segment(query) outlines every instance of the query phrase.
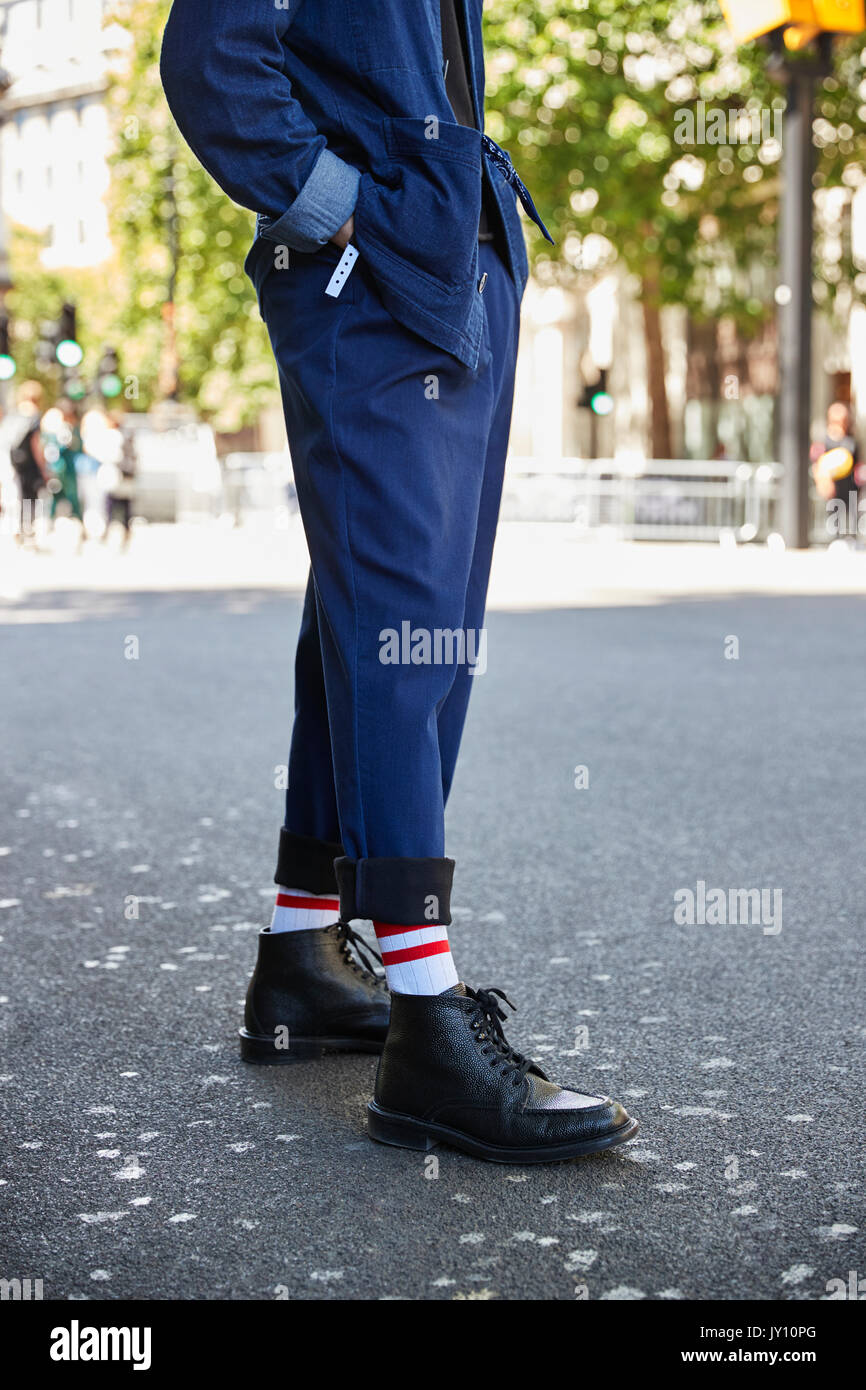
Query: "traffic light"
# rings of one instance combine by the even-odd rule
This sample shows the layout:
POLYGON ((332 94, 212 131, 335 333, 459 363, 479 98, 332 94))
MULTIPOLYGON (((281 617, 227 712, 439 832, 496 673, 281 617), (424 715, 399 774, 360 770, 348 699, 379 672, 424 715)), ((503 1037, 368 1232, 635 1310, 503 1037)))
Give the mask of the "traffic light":
POLYGON ((592 411, 596 416, 603 417, 610 415, 614 406, 613 399, 607 389, 608 368, 595 368, 592 374, 596 378, 592 381, 585 379, 582 393, 578 401, 578 406, 592 411))
POLYGON ((0 318, 0 382, 9 381, 15 375, 17 367, 11 347, 9 319, 5 315, 0 318))
POLYGON ((40 323, 39 336, 36 346, 36 365, 40 371, 47 372, 57 365, 56 358, 56 342, 57 324, 53 321, 44 320, 40 323))
POLYGON ((56 332, 55 358, 64 369, 75 369, 81 364, 84 355, 83 350, 77 340, 77 316, 75 304, 68 302, 62 306, 61 315, 56 332))
POLYGON ((743 43, 786 26, 801 30, 813 37, 820 32, 841 33, 860 33, 866 26, 863 0, 721 0, 721 9, 737 43, 743 43))
POLYGON ((101 394, 107 399, 114 399, 121 394, 123 385, 120 373, 119 361, 117 351, 111 347, 105 347, 99 365, 97 375, 98 383, 101 394))

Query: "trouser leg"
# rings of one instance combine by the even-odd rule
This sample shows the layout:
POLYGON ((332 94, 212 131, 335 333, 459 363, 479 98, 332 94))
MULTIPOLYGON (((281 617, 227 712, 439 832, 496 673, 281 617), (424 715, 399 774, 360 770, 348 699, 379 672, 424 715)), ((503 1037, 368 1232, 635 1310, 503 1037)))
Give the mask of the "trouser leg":
MULTIPOLYGON (((330 267, 327 257, 310 257, 286 272, 271 271, 262 289, 262 305, 280 369, 297 488, 315 576, 318 621, 341 831, 352 873, 352 905, 361 916, 407 911, 407 898, 424 886, 446 898, 451 869, 444 857, 444 801, 439 719, 444 711, 448 753, 444 781, 449 782, 469 687, 446 709, 460 667, 430 651, 436 632, 460 632, 470 611, 481 613, 489 563, 488 531, 501 485, 487 468, 505 374, 495 366, 504 345, 489 332, 475 373, 402 329, 388 315, 362 271, 356 271, 339 302, 323 297, 330 267), (479 523, 484 519, 485 542, 479 547, 479 523)), ((490 288, 511 298, 511 334, 516 330, 516 304, 503 266, 490 288)))
POLYGON ((313 573, 309 573, 294 663, 294 717, 289 758, 284 824, 280 832, 278 858, 274 879, 280 887, 302 890, 312 894, 337 896, 337 883, 333 863, 344 853, 340 835, 319 631, 318 610, 313 573))
POLYGON ((295 659, 294 719, 289 760, 286 800, 285 827, 288 831, 330 842, 339 842, 340 835, 320 638, 315 584, 311 573, 308 580, 295 659))
MULTIPOLYGON (((487 243, 480 247, 479 271, 488 271, 494 291, 486 302, 490 328, 494 398, 472 564, 467 587, 463 625, 465 629, 478 631, 483 626, 493 550, 499 514, 511 422, 519 328, 519 303, 516 290, 495 250, 487 243)), ((469 701, 475 677, 469 664, 458 666, 452 687, 439 713, 438 723, 444 799, 447 803, 453 779, 469 701)))

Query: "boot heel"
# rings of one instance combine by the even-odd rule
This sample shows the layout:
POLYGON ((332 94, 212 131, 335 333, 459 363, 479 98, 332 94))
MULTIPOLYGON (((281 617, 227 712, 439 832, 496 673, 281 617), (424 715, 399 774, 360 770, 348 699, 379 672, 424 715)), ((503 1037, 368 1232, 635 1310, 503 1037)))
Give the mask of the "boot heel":
POLYGON ((434 1147, 436 1141, 429 1133, 423 1123, 406 1116, 382 1110, 373 1101, 367 1104, 368 1133, 371 1138, 378 1142, 409 1149, 426 1151, 434 1147))
POLYGON ((275 1038, 251 1034, 245 1029, 239 1030, 241 1059, 247 1062, 268 1065, 285 1065, 297 1061, 319 1059, 324 1055, 325 1047, 321 1041, 308 1039, 289 1038, 288 1047, 277 1047, 275 1038))

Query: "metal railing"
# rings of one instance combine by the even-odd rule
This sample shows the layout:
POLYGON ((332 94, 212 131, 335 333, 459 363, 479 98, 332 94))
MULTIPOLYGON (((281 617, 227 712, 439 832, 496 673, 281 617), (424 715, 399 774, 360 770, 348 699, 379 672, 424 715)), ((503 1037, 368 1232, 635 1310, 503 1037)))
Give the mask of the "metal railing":
MULTIPOLYGON (((560 459, 546 466, 535 458, 511 457, 507 470, 502 512, 503 519, 570 522, 586 533, 602 529, 618 539, 717 541, 725 532, 741 542, 760 541, 779 529, 782 469, 776 461, 757 464, 739 460, 560 459)), ((828 527, 826 503, 813 495, 812 539, 815 544, 827 543, 835 537, 828 527)))
MULTIPOLYGON (((588 535, 602 531, 617 539, 716 541, 727 533, 739 542, 762 541, 779 529, 782 469, 776 461, 757 464, 739 460, 554 459, 548 463, 535 457, 511 457, 507 464, 502 507, 502 520, 566 522, 588 535)), ((227 508, 237 519, 278 509, 297 509, 288 454, 232 454, 222 464, 227 508)), ((825 544, 835 538, 827 522, 827 504, 813 496, 812 543, 825 544)))

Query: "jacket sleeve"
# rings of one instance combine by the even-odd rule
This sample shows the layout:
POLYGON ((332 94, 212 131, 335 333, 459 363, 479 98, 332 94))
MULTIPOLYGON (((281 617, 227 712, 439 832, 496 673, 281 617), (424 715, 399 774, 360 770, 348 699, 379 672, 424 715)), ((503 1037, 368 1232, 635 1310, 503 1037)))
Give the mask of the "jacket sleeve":
POLYGON ((300 251, 311 251, 326 243, 354 212, 360 178, 359 171, 335 155, 304 113, 283 70, 283 41, 301 0, 293 0, 279 9, 273 0, 175 0, 163 38, 160 71, 169 106, 181 132, 204 167, 235 202, 276 219, 265 231, 268 238, 300 251))

